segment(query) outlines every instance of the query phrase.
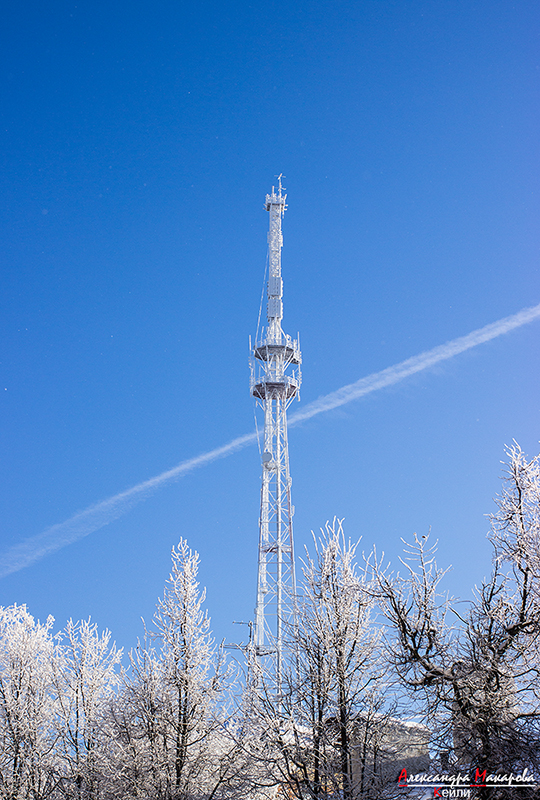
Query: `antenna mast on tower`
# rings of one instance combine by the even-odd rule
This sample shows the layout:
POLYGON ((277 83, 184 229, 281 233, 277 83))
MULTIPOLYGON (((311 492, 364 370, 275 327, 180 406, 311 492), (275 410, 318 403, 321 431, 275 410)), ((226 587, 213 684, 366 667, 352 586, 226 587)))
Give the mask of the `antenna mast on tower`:
POLYGON ((301 381, 301 354, 298 341, 285 334, 282 329, 283 305, 283 283, 281 275, 281 254, 282 242, 281 221, 286 208, 286 194, 283 194, 280 174, 277 193, 274 186, 266 198, 265 208, 269 213, 268 256, 269 266, 267 316, 268 324, 251 350, 251 393, 264 412, 264 431, 262 453, 262 479, 259 536, 257 591, 255 614, 254 649, 258 664, 274 686, 275 694, 280 697, 284 652, 284 637, 294 627, 296 614, 296 595, 292 522, 291 481, 289 466, 287 424, 287 408, 298 394, 301 381))

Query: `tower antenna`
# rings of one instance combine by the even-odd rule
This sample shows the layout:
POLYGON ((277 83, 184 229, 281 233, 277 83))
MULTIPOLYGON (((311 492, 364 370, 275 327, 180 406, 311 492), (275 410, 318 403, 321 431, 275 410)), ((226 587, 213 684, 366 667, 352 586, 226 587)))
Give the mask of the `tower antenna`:
POLYGON ((251 376, 251 393, 264 413, 264 440, 262 450, 262 475, 258 559, 257 589, 253 646, 258 667, 278 699, 281 695, 286 635, 293 633, 296 620, 296 596, 291 495, 287 427, 287 409, 294 398, 299 396, 301 354, 298 342, 282 331, 283 305, 283 283, 281 275, 281 252, 283 241, 280 222, 286 209, 286 199, 279 174, 278 190, 266 195, 265 209, 269 212, 267 311, 267 327, 262 329, 259 340, 255 342, 250 356, 251 376))

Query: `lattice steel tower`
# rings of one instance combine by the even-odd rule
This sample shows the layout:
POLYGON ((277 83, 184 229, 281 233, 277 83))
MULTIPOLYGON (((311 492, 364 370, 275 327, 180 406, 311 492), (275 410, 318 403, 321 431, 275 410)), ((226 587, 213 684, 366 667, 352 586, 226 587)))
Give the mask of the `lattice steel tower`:
POLYGON ((298 394, 301 381, 299 342, 284 333, 281 326, 283 314, 283 283, 281 275, 281 254, 282 242, 281 222, 286 206, 286 194, 282 194, 281 175, 278 190, 266 195, 266 207, 270 219, 268 241, 267 327, 258 334, 251 350, 251 393, 264 411, 264 430, 262 446, 262 477, 259 537, 257 589, 255 614, 254 651, 259 665, 275 683, 275 692, 280 693, 284 653, 284 639, 295 624, 295 578, 291 496, 287 428, 287 408, 298 394))

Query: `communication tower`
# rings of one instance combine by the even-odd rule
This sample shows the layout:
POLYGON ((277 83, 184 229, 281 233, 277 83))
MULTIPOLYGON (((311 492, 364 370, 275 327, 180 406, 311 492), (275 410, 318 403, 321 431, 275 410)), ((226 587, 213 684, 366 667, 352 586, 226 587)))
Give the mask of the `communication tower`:
POLYGON ((294 340, 282 331, 283 303, 283 283, 281 274, 282 218, 286 208, 286 199, 279 176, 278 190, 266 195, 265 209, 269 212, 267 308, 267 327, 257 334, 254 346, 250 345, 251 393, 264 413, 264 429, 261 446, 262 456, 262 477, 259 534, 257 589, 253 643, 257 663, 274 685, 275 693, 280 696, 284 653, 284 640, 295 624, 296 593, 292 520, 291 483, 289 464, 287 427, 287 408, 299 392, 301 381, 299 340, 294 340))

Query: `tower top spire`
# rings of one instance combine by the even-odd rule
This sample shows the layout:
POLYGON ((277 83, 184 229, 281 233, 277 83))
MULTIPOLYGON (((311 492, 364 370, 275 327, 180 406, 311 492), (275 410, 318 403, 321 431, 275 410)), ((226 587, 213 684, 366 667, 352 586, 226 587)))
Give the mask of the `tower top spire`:
POLYGON ((266 195, 265 210, 270 211, 273 205, 282 217, 287 207, 286 202, 287 195, 282 192, 286 191, 282 185, 282 181, 283 173, 276 177, 278 178, 278 191, 275 190, 275 186, 272 186, 272 192, 266 195))

